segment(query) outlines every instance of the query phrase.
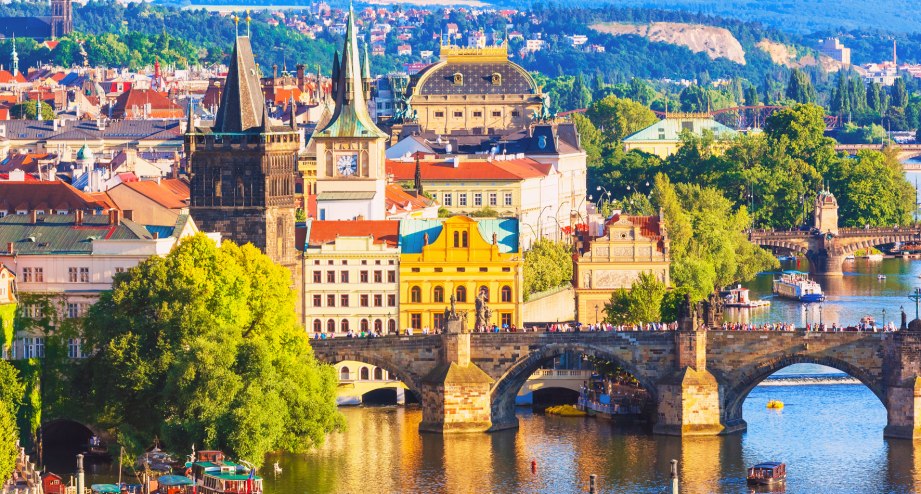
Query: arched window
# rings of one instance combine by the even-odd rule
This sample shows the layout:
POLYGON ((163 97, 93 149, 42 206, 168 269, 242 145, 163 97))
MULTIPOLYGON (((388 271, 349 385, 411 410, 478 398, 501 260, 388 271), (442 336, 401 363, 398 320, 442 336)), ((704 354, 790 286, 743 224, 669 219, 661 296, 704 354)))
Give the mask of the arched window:
POLYGON ((478 291, 478 295, 485 292, 486 299, 487 303, 490 299, 489 296, 490 296, 488 287, 484 285, 480 287, 478 291))
POLYGON ((366 319, 362 319, 360 323, 360 327, 361 331, 366 332, 368 331, 369 325, 368 320, 366 319))
POLYGON ((410 298, 412 303, 421 303, 421 288, 417 286, 413 286, 411 289, 410 294, 410 298))
POLYGON ((393 318, 388 321, 388 332, 391 333, 396 333, 396 322, 393 318))
POLYGON ((316 332, 321 332, 322 330, 322 324, 321 320, 317 319, 315 319, 313 323, 313 331, 316 332))
POLYGON ((466 231, 462 232, 462 244, 461 246, 465 248, 468 247, 468 233, 469 232, 466 231))
POLYGON ((464 82, 463 81, 464 78, 462 73, 457 72, 453 74, 453 84, 457 86, 462 86, 464 82))
POLYGON ((384 379, 383 375, 383 371, 381 368, 377 367, 374 371, 374 379, 377 380, 382 380, 384 379))
POLYGON ((342 381, 346 381, 350 380, 350 371, 348 367, 347 366, 343 366, 340 370, 340 380, 342 381))
POLYGON ((458 231, 453 232, 453 245, 455 248, 460 247, 460 235, 458 231))
POLYGON ((369 371, 367 367, 362 367, 360 370, 360 380, 366 381, 369 380, 369 371))
POLYGON ((512 291, 510 287, 506 285, 501 288, 501 301, 504 302, 511 302, 512 300, 512 291))
POLYGON ((380 332, 382 332, 383 328, 383 324, 382 320, 378 319, 377 318, 374 322, 374 327, 375 333, 380 332))
POLYGON ((439 303, 444 302, 444 288, 440 286, 436 286, 434 289, 433 294, 433 301, 439 303))
POLYGON ((344 333, 348 332, 349 330, 349 321, 346 319, 342 319, 340 323, 340 331, 344 333))
POLYGON ((332 319, 328 319, 327 324, 327 332, 331 333, 335 331, 335 321, 332 319))
POLYGON ((456 290, 456 301, 460 303, 464 303, 467 302, 467 291, 465 286, 458 286, 456 290))

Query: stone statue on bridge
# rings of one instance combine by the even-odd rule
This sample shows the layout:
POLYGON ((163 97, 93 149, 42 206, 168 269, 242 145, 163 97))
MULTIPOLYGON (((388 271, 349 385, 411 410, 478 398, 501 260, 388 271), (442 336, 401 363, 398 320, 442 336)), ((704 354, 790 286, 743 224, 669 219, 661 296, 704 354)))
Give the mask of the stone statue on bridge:
POLYGON ((703 322, 708 328, 712 328, 721 326, 723 321, 723 301, 720 297, 718 291, 713 291, 710 295, 707 300, 703 302, 703 322))
POLYGON ((458 314, 456 307, 456 300, 453 293, 450 298, 450 306, 445 308, 444 315, 443 325, 441 329, 443 333, 455 334, 467 332, 466 319, 466 313, 462 314, 458 314))
POLYGON ((488 292, 483 288, 479 293, 475 301, 476 311, 476 330, 483 330, 487 329, 490 321, 492 311, 488 306, 488 292))

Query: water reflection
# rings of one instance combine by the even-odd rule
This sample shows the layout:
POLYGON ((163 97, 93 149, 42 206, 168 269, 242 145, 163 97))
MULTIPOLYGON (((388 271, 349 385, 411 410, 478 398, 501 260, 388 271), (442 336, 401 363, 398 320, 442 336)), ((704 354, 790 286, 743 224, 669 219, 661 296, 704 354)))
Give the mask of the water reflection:
MULTIPOLYGON (((772 296, 773 273, 763 273, 744 285, 751 289, 751 297, 757 299, 764 298, 772 301, 769 307, 750 309, 728 308, 725 313, 727 320, 746 323, 791 322, 799 326, 818 323, 821 319, 825 324, 856 325, 865 316, 872 316, 880 326, 883 321, 900 323, 900 307, 904 307, 910 321, 915 317, 915 306, 906 296, 921 284, 921 262, 896 258, 872 262, 862 259, 844 262, 844 276, 820 276, 814 277, 823 287, 827 300, 820 304, 807 304, 772 296), (879 274, 887 275, 884 280, 877 279, 879 274)), ((783 269, 797 269, 808 271, 808 263, 803 259, 798 265, 793 261, 783 263, 783 269)))

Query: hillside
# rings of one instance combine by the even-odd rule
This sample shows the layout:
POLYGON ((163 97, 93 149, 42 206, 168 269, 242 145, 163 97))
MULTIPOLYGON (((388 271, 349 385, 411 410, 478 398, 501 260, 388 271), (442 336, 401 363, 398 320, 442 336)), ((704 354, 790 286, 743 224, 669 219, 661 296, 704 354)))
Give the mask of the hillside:
POLYGON ((741 44, 727 29, 705 25, 669 22, 655 22, 647 24, 631 24, 611 22, 593 24, 589 27, 596 31, 617 36, 624 35, 637 35, 645 37, 651 41, 668 43, 686 47, 696 53, 706 53, 711 59, 724 58, 743 65, 746 63, 744 50, 741 44))
POLYGON ((757 48, 768 54, 773 62, 778 65, 782 65, 791 68, 797 68, 814 67, 820 64, 825 72, 833 73, 848 67, 847 66, 825 55, 819 55, 817 59, 813 51, 809 51, 801 54, 797 47, 773 41, 767 39, 763 39, 756 44, 757 48))

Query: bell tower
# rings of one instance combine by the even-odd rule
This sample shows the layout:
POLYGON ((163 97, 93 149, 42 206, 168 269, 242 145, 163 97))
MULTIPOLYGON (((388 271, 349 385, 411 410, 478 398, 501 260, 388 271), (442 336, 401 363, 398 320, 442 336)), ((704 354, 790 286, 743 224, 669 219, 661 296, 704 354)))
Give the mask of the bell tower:
POLYGON ((73 31, 72 12, 72 7, 71 0, 51 0, 51 37, 56 39, 71 33, 73 31))
POLYGON ((295 182, 300 133, 289 125, 275 125, 269 116, 251 46, 249 36, 237 36, 213 128, 196 128, 190 112, 185 143, 191 177, 191 215, 203 231, 218 231, 225 238, 240 244, 252 243, 276 262, 295 272, 295 182))
POLYGON ((365 96, 365 79, 370 77, 368 68, 363 74, 354 21, 354 11, 350 8, 344 45, 341 58, 337 54, 334 58, 332 71, 335 108, 329 122, 312 136, 316 151, 317 175, 317 207, 319 220, 349 220, 360 216, 370 220, 385 220, 385 143, 388 136, 377 127, 369 113, 365 96))

